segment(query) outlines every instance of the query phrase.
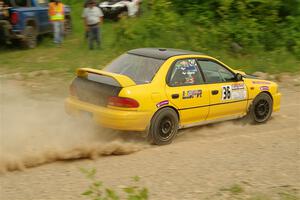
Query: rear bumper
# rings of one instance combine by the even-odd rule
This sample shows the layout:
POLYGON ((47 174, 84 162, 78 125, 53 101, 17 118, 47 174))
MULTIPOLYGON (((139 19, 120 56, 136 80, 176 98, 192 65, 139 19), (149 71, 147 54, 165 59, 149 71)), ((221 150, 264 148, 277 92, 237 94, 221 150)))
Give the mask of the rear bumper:
POLYGON ((275 93, 277 94, 273 95, 273 111, 275 112, 280 110, 281 97, 281 93, 275 93))
POLYGON ((23 37, 22 35, 18 33, 13 31, 13 27, 12 26, 9 22, 10 21, 4 20, 0 20, 0 42, 5 43, 9 42, 12 39, 22 39, 23 37))
POLYGON ((117 130, 136 131, 142 131, 146 130, 151 118, 151 113, 149 112, 132 111, 118 110, 99 106, 84 102, 74 98, 70 97, 65 100, 65 109, 68 114, 75 116, 79 116, 83 113, 89 113, 94 121, 100 125, 104 127, 113 129, 117 130))

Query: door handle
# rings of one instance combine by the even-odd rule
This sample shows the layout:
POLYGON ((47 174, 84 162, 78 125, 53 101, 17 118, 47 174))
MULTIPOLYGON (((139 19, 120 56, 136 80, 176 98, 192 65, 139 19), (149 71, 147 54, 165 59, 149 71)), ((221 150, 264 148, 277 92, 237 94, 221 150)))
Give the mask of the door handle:
POLYGON ((212 95, 216 95, 220 92, 217 90, 212 90, 211 94, 212 92, 212 95))
POLYGON ((179 98, 179 94, 173 94, 171 95, 172 99, 176 99, 179 98))

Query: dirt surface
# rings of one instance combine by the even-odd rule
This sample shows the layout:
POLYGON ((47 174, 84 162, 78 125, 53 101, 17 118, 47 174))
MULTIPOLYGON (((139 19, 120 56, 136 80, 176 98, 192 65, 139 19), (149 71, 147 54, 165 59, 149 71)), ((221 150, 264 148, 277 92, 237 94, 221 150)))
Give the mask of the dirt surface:
POLYGON ((206 126, 182 130, 171 145, 163 146, 150 146, 139 137, 133 134, 122 134, 99 129, 85 120, 75 122, 63 113, 63 102, 68 82, 61 78, 49 78, 45 83, 43 76, 30 80, 1 80, 1 87, 0 172, 0 200, 75 199, 86 199, 80 195, 87 187, 89 182, 80 171, 80 167, 97 168, 97 177, 107 186, 119 190, 130 183, 130 178, 137 175, 141 177, 140 185, 149 188, 150 198, 155 200, 164 199, 260 199, 300 199, 300 86, 285 85, 280 89, 283 95, 281 112, 275 113, 268 123, 261 125, 254 125, 244 124, 239 121, 232 121, 206 126), (79 158, 94 158, 90 159, 77 159, 79 158))

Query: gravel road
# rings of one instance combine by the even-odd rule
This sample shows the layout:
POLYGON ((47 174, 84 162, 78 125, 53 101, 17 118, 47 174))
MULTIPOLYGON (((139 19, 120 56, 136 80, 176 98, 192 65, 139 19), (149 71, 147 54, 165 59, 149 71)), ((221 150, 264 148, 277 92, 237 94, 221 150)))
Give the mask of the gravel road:
MULTIPOLYGON (((97 178, 104 182, 105 186, 119 189, 129 184, 132 176, 141 176, 140 185, 149 188, 150 199, 156 200, 209 199, 288 199, 299 199, 300 187, 300 86, 280 88, 283 94, 281 111, 274 114, 268 123, 261 125, 250 125, 237 121, 232 121, 206 126, 182 130, 172 145, 162 146, 150 146, 133 136, 107 137, 98 144, 99 148, 117 141, 117 148, 133 148, 132 152, 128 149, 127 155, 109 156, 102 156, 98 157, 101 153, 94 159, 84 159, 68 161, 50 161, 46 164, 20 171, 13 171, 0 174, 0 200, 46 200, 69 199, 80 200, 85 198, 80 195, 87 187, 89 182, 79 170, 80 167, 97 168, 97 178), (233 191, 234 186, 241 189, 237 191, 233 191)), ((36 129, 34 125, 23 124, 19 126, 6 119, 11 109, 4 106, 2 111, 2 131, 1 135, 2 154, 9 152, 22 152, 25 144, 35 151, 40 149, 34 145, 44 146, 39 141, 43 134, 32 134, 26 135, 26 130, 43 132, 47 132, 48 136, 55 131, 62 131, 52 127, 61 122, 55 121, 57 114, 49 115, 46 122, 51 124, 51 133, 44 128, 46 127, 36 129), (7 130, 17 131, 25 135, 8 135, 7 130), (15 140, 19 141, 11 145, 7 143, 15 140)), ((82 129, 76 128, 76 132, 66 135, 53 134, 51 138, 46 138, 47 144, 59 145, 65 142, 69 144, 68 149, 76 143, 81 143, 98 140, 96 136, 88 136, 92 132, 85 129, 84 134, 78 132, 82 129), (72 139, 72 143, 67 142, 72 139)), ((20 111, 14 120, 18 122, 32 118, 20 111)), ((37 112, 40 107, 28 107, 29 111, 33 108, 39 115, 32 116, 45 119, 46 112, 37 112)), ((20 103, 15 100, 9 101, 9 95, 3 99, 2 105, 20 103)), ((30 102, 26 96, 25 104, 30 102)), ((43 101, 42 107, 47 102, 43 101)), ((16 104, 15 108, 19 108, 16 104)))

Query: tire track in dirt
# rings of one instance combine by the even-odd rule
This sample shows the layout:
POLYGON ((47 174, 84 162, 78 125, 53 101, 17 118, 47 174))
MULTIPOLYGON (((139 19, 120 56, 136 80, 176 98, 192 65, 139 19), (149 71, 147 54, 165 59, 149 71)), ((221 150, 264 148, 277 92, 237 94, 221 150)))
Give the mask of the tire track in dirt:
MULTIPOLYGON (((14 105, 11 109, 0 107, 7 114, 10 110, 15 115, 5 116, 14 120, 5 120, 5 130, 9 130, 15 134, 6 135, 6 141, 1 140, 0 148, 5 147, 5 153, 10 153, 19 160, 25 151, 29 153, 28 162, 32 159, 39 164, 39 155, 50 155, 50 161, 85 157, 93 159, 103 155, 100 149, 110 149, 108 155, 114 154, 114 144, 124 147, 128 144, 137 147, 141 144, 141 148, 137 148, 138 153, 126 156, 114 157, 104 157, 91 162, 87 160, 81 160, 77 162, 59 162, 19 172, 13 172, 0 175, 1 188, 0 195, 3 199, 33 200, 44 199, 81 199, 80 194, 87 185, 87 181, 79 172, 78 168, 83 166, 97 168, 103 182, 113 187, 130 184, 124 180, 136 175, 141 176, 143 182, 150 192, 150 199, 156 200, 163 199, 233 199, 229 196, 222 196, 219 188, 227 188, 236 183, 247 182, 248 186, 242 185, 249 193, 256 192, 271 194, 279 192, 278 187, 287 187, 299 191, 299 166, 300 152, 299 129, 300 121, 299 91, 283 88, 282 110, 276 114, 265 124, 256 126, 244 124, 239 121, 233 121, 181 130, 173 144, 161 147, 150 147, 135 136, 117 134, 113 132, 98 129, 84 121, 74 122, 60 117, 66 115, 56 110, 63 110, 61 103, 62 98, 43 101, 39 99, 37 105, 25 94, 21 94, 26 100, 21 98, 17 101, 7 95, 4 100, 14 105), (87 152, 94 152, 88 149, 100 150, 100 154, 87 153, 83 154, 82 148, 87 147, 87 152), (47 148, 53 151, 61 152, 62 156, 47 152, 47 148), (37 114, 33 118, 27 114, 30 110, 37 114), (19 126, 8 126, 12 122, 20 122, 19 126), (20 108, 16 102, 24 106, 29 109, 20 108)), ((237 197, 243 199, 249 199, 247 195, 237 197)), ((24 162, 19 168, 23 168, 24 162)))
MULTIPOLYGON (((62 105, 63 99, 54 97, 51 101, 44 101, 37 99, 32 99, 22 87, 5 84, 3 86, 4 90, 1 90, 1 111, 6 114, 1 119, 3 126, 0 130, 0 137, 3 138, 0 147, 0 172, 20 170, 45 164, 57 161, 81 159, 95 159, 101 156, 130 154, 150 147, 142 138, 129 135, 118 134, 118 133, 101 129, 88 121, 82 120, 74 122, 64 112, 62 105)), ((231 121, 205 126, 181 130, 175 142, 193 140, 198 137, 202 139, 222 136, 221 139, 225 139, 229 136, 235 137, 231 133, 238 132, 243 132, 243 130, 251 128, 255 132, 264 131, 265 133, 267 128, 272 130, 274 123, 272 118, 267 125, 263 125, 263 130, 259 127, 248 125, 238 121, 231 121)), ((288 116, 281 114, 276 116, 288 120, 297 120, 300 116, 288 116)), ((283 109, 300 105, 296 103, 284 103, 281 108, 283 109)), ((293 91, 285 91, 285 95, 299 95, 299 92, 293 91)), ((283 123, 279 120, 275 120, 278 125, 283 123)), ((299 126, 294 129, 299 130, 299 126)))

